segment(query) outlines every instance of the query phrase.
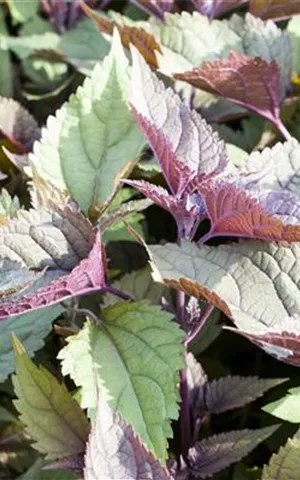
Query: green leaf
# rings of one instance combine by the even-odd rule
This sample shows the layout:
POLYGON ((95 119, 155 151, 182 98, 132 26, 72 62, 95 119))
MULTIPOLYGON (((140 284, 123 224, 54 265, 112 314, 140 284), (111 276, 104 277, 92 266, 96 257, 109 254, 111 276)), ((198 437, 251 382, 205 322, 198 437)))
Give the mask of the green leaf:
POLYGON ((127 105, 128 71, 128 63, 117 33, 114 37, 111 52, 102 65, 97 65, 90 79, 86 79, 84 84, 57 113, 56 117, 48 119, 48 128, 43 131, 41 141, 35 144, 34 154, 31 158, 39 174, 59 188, 63 189, 67 187, 73 197, 78 203, 83 211, 87 213, 89 208, 105 201, 113 192, 117 176, 121 173, 129 162, 136 161, 144 142, 143 138, 127 105))
POLYGON ((89 432, 89 424, 82 410, 63 384, 59 383, 55 377, 42 366, 38 367, 31 361, 18 339, 14 335, 13 342, 16 358, 16 373, 13 378, 14 389, 18 399, 13 402, 21 415, 20 419, 25 425, 26 431, 35 442, 34 449, 46 454, 47 459, 63 458, 84 452, 89 432))
POLYGON ((273 454, 270 461, 268 465, 263 468, 262 478, 261 480, 299 480, 300 462, 300 430, 298 430, 294 436, 288 440, 285 446, 281 447, 277 454, 273 454))
MULTIPOLYGON (((145 299, 149 300, 153 304, 159 304, 162 296, 165 290, 163 286, 156 283, 152 280, 150 267, 147 266, 140 270, 133 271, 130 273, 126 274, 119 280, 113 282, 112 286, 131 296, 136 300, 141 300, 145 299)), ((106 306, 116 303, 116 297, 110 294, 106 294, 104 298, 106 306)))
POLYGON ((0 198, 0 224, 4 222, 6 217, 11 217, 15 216, 15 215, 20 208, 20 204, 19 200, 17 196, 13 197, 11 197, 7 190, 3 188, 1 191, 0 198))
POLYGON ((280 68, 283 94, 290 85, 290 77, 291 73, 293 52, 289 34, 285 31, 281 30, 274 22, 270 20, 266 22, 248 13, 244 18, 234 14, 230 21, 230 26, 240 37, 242 41, 245 53, 253 58, 258 56, 270 63, 273 59, 277 62, 280 68))
POLYGON ((165 22, 155 18, 150 18, 150 30, 162 46, 162 55, 157 54, 160 70, 167 75, 183 72, 194 67, 200 67, 205 60, 215 60, 219 58, 226 58, 230 50, 234 50, 243 53, 243 46, 241 38, 231 29, 228 22, 216 20, 210 21, 207 17, 196 12, 191 13, 183 12, 180 14, 165 14, 165 22))
POLYGON ((148 250, 151 257, 151 264, 154 271, 154 279, 172 286, 195 296, 203 297, 214 304, 232 318, 239 329, 256 333, 274 325, 284 318, 298 312, 300 307, 300 291, 298 287, 300 262, 300 244, 296 242, 290 245, 255 241, 241 241, 230 245, 221 245, 217 247, 203 246, 199 248, 194 243, 184 242, 181 247, 173 244, 149 246, 148 250))
POLYGON ((14 357, 11 342, 11 336, 13 332, 16 334, 26 349, 26 350, 30 356, 44 345, 44 339, 51 330, 53 320, 54 320, 62 313, 63 309, 61 306, 57 305, 49 308, 36 311, 29 312, 25 314, 12 317, 1 322, 0 349, 0 382, 5 380, 8 375, 14 371, 14 357))
POLYGON ((143 237, 145 233, 142 222, 145 218, 143 214, 137 213, 144 210, 153 203, 152 201, 147 199, 134 200, 128 201, 129 200, 136 195, 135 190, 130 188, 122 188, 116 195, 110 204, 108 209, 101 217, 99 223, 100 229, 102 233, 102 240, 105 245, 110 241, 120 241, 124 240, 129 241, 135 241, 135 238, 129 233, 123 220, 124 220, 133 227, 135 231, 143 237))
POLYGON ((87 257, 93 245, 94 239, 94 234, 93 227, 85 217, 79 213, 68 208, 56 211, 44 208, 28 211, 22 210, 19 211, 16 218, 12 219, 7 225, 0 229, 0 258, 9 258, 20 262, 30 268, 41 269, 49 266, 47 274, 52 270, 60 270, 63 274, 67 270, 72 270, 82 259, 87 257))
POLYGON ((178 418, 178 394, 177 390, 178 370, 183 367, 183 334, 175 323, 171 322, 172 316, 145 301, 133 303, 119 303, 103 311, 101 315, 102 324, 94 325, 89 321, 78 335, 70 337, 67 345, 59 354, 58 358, 62 360, 62 370, 64 375, 69 374, 77 386, 82 386, 82 408, 88 408, 91 416, 95 416, 98 396, 97 391, 99 386, 111 408, 118 411, 133 428, 150 450, 154 451, 157 457, 165 461, 167 443, 166 438, 172 435, 170 420, 178 418))
MULTIPOLYGON (((9 52, 2 48, 0 43, 0 96, 12 97, 13 91, 13 78, 12 69, 9 52)), ((0 13, 0 37, 7 34, 7 31, 4 16, 3 10, 1 8, 0 13)))
POLYGON ((276 417, 292 423, 300 423, 300 387, 289 389, 287 394, 279 400, 272 402, 264 406, 263 409, 266 412, 276 417))
POLYGON ((20 0, 6 0, 11 15, 13 20, 13 24, 23 23, 35 16, 39 7, 39 0, 26 0, 28 1, 20 0))
POLYGON ((287 28, 287 32, 289 33, 291 40, 294 55, 293 56, 293 69, 295 73, 300 73, 300 15, 295 15, 289 22, 287 28))
POLYGON ((24 60, 34 53, 38 54, 40 50, 46 49, 60 54, 65 61, 72 64, 77 68, 89 74, 96 63, 102 60, 109 51, 109 44, 90 19, 83 19, 75 29, 68 30, 64 35, 59 35, 50 28, 46 27, 44 32, 40 31, 42 27, 38 24, 33 24, 31 33, 30 28, 24 30, 25 34, 19 37, 10 36, 4 35, 0 36, 0 44, 2 48, 11 49, 20 59, 24 60))
POLYGON ((215 309, 213 311, 203 326, 198 334, 195 338, 191 343, 189 347, 194 354, 198 356, 208 348, 220 334, 223 331, 219 323, 220 321, 220 314, 219 310, 215 309))

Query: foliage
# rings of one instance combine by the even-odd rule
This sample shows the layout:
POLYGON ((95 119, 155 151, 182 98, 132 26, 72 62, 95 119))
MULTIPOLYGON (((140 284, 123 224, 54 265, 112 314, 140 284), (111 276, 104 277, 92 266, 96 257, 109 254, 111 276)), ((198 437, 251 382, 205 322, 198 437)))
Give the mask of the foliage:
POLYGON ((129 0, 122 2, 84 0, 8 0, 0 5, 0 389, 0 446, 1 478, 122 479, 180 480, 211 477, 217 480, 296 480, 299 476, 299 435, 300 295, 300 148, 299 144, 300 2, 283 0, 129 0))

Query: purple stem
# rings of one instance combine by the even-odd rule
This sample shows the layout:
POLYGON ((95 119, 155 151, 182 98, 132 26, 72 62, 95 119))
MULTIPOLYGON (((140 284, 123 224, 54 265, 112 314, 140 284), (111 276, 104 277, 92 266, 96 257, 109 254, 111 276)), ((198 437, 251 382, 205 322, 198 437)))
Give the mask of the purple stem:
MULTIPOLYGON (((189 394, 187 380, 187 376, 186 369, 182 369, 180 372, 180 392, 181 400, 180 421, 181 443, 181 453, 184 459, 188 456, 188 451, 191 445, 191 424, 190 415, 189 398, 189 394)), ((181 291, 177 291, 177 316, 180 324, 184 329, 185 323, 185 293, 181 291)), ((180 240, 178 242, 180 245, 180 240)))
POLYGON ((193 340, 194 340, 205 324, 207 320, 211 314, 214 308, 215 307, 211 304, 207 304, 203 309, 200 316, 198 324, 194 330, 190 332, 185 341, 185 347, 188 348, 188 347, 193 340))
POLYGON ((180 419, 181 441, 181 453, 184 459, 187 457, 189 449, 191 446, 191 427, 190 414, 189 397, 189 393, 187 379, 187 372, 185 369, 180 371, 180 386, 181 404, 180 419))
POLYGON ((131 295, 127 294, 116 288, 112 286, 106 286, 105 289, 106 292, 118 297, 124 300, 129 300, 133 301, 135 300, 131 295))
POLYGON ((285 139, 285 140, 289 140, 293 137, 292 136, 287 129, 283 123, 280 118, 278 118, 275 123, 275 124, 277 128, 285 139))
POLYGON ((75 25, 79 15, 79 11, 81 10, 77 1, 78 0, 73 0, 73 1, 70 6, 69 14, 68 19, 68 29, 70 29, 74 28, 75 25))

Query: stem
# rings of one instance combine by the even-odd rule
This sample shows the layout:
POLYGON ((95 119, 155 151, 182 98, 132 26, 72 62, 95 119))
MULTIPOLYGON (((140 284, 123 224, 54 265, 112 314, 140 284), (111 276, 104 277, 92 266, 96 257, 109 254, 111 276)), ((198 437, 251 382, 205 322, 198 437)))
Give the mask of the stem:
MULTIPOLYGON (((180 371, 180 393, 181 399, 180 422, 181 446, 181 453, 184 459, 188 456, 188 451, 191 445, 191 425, 190 414, 189 397, 189 393, 187 379, 187 372, 185 368, 180 371)), ((185 323, 185 293, 181 291, 177 291, 177 317, 180 324, 184 329, 185 323)), ((180 240, 178 242, 180 245, 180 240)))
POLYGON ((187 457, 189 449, 191 445, 191 427, 190 416, 189 397, 189 393, 187 379, 187 370, 180 370, 180 384, 181 404, 180 419, 181 441, 181 453, 184 459, 187 457))
POLYGON ((196 327, 187 337, 185 341, 185 347, 188 348, 188 347, 193 340, 194 340, 205 324, 207 320, 211 314, 215 306, 211 304, 207 304, 202 311, 200 316, 198 325, 196 327))
POLYGON ((118 297, 124 300, 129 300, 134 301, 134 299, 131 295, 127 294, 116 288, 112 286, 106 286, 105 289, 106 292, 118 297))
POLYGON ((76 21, 78 17, 78 14, 80 10, 80 8, 77 2, 77 0, 73 0, 73 1, 70 6, 70 8, 68 20, 68 28, 70 29, 74 27, 75 27, 76 21))
POLYGON ((287 129, 283 123, 280 118, 278 118, 275 124, 277 128, 282 135, 285 139, 286 140, 288 140, 292 138, 292 136, 287 129))
POLYGON ((185 293, 182 291, 177 290, 177 315, 179 322, 183 329, 184 329, 185 323, 185 293))

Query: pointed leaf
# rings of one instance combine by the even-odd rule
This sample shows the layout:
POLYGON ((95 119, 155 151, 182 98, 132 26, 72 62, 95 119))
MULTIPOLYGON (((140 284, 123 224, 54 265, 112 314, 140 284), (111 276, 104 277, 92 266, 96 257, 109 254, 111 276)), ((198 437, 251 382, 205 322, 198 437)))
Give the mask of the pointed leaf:
POLYGON ((250 0, 249 10, 251 14, 261 18, 264 20, 270 19, 277 20, 281 20, 300 13, 300 0, 294 0, 291 2, 287 2, 284 0, 250 0))
POLYGON ((164 22, 154 18, 150 18, 150 30, 161 45, 162 55, 157 55, 160 70, 167 75, 171 76, 174 72, 183 72, 195 67, 200 67, 205 60, 214 60, 220 58, 227 58, 230 50, 232 50, 243 53, 243 44, 242 40, 237 33, 233 30, 228 22, 215 20, 211 21, 206 17, 197 12, 189 13, 184 11, 180 14, 165 13, 164 22))
POLYGON ((12 144, 16 147, 18 152, 21 153, 29 152, 35 140, 39 139, 40 133, 37 123, 30 113, 16 101, 10 98, 0 97, 0 134, 9 139, 12 144))
POLYGON ((276 124, 279 119, 279 110, 281 97, 280 78, 280 71, 276 62, 268 63, 259 57, 253 58, 233 52, 231 52, 227 60, 218 60, 213 63, 209 62, 205 62, 201 68, 197 68, 191 71, 177 74, 174 76, 179 80, 186 81, 195 87, 207 91, 212 94, 224 97, 238 104, 255 112, 276 124))
POLYGON ((187 182, 196 175, 223 171, 227 161, 225 145, 212 130, 205 120, 195 111, 190 109, 170 88, 166 89, 163 84, 149 68, 139 53, 133 50, 133 64, 132 81, 130 101, 133 107, 138 122, 149 142, 161 166, 166 179, 173 193, 179 193, 183 191, 187 182))
POLYGON ((237 408, 242 407, 260 397, 268 390, 286 381, 286 379, 262 379, 255 376, 242 377, 240 376, 228 376, 206 383, 205 401, 207 410, 211 413, 220 413, 237 408))
POLYGON ((148 199, 144 199, 140 200, 134 200, 121 204, 117 207, 111 210, 105 215, 100 218, 99 225, 102 232, 111 227, 118 222, 125 219, 130 216, 134 213, 140 212, 151 206, 153 202, 148 199))
POLYGON ((0 225, 4 225, 8 222, 10 218, 14 217, 20 208, 20 204, 19 200, 17 196, 13 197, 12 198, 5 188, 1 190, 0 199, 0 225))
POLYGON ((257 200, 248 195, 242 190, 237 189, 234 185, 228 183, 200 182, 198 189, 204 204, 204 208, 207 212, 211 223, 211 229, 207 235, 208 237, 219 236, 242 236, 246 237, 280 241, 284 240, 288 242, 300 240, 300 227, 292 225, 286 225, 279 219, 273 216, 260 205, 257 200))
POLYGON ((0 229, 0 258, 9 258, 20 262, 30 268, 34 269, 41 270, 47 267, 49 271, 56 271, 62 274, 71 270, 83 259, 87 257, 94 243, 95 237, 95 233, 91 224, 82 214, 75 209, 67 207, 63 209, 52 210, 43 208, 37 210, 23 211, 19 211, 17 217, 9 221, 7 225, 0 229))
POLYGON ((236 244, 213 247, 203 246, 199 248, 188 242, 183 242, 181 248, 174 244, 148 247, 155 280, 166 284, 174 288, 183 290, 188 294, 197 297, 202 297, 220 309, 233 320, 239 332, 256 342, 270 354, 289 363, 299 362, 299 343, 298 338, 300 330, 299 322, 300 298, 298 271, 298 260, 300 256, 300 243, 286 244, 242 241, 236 244), (287 317, 288 325, 281 325, 282 319, 287 317), (292 338, 285 347, 287 339, 285 333, 292 338), (272 331, 276 332, 272 339, 272 331))
POLYGON ((246 160, 241 171, 242 175, 241 183, 244 189, 251 190, 267 190, 275 191, 280 189, 281 191, 285 190, 300 195, 300 159, 299 161, 300 145, 296 139, 291 139, 286 142, 277 144, 271 148, 266 148, 261 152, 253 152, 246 160))
POLYGON ((147 62, 153 67, 157 67, 157 60, 155 54, 156 51, 161 52, 160 46, 157 42, 152 34, 147 32, 142 28, 137 28, 137 27, 124 24, 119 24, 99 14, 82 1, 79 2, 84 11, 91 19, 95 21, 100 32, 111 35, 113 34, 114 26, 118 29, 122 43, 125 48, 129 48, 130 44, 134 45, 143 56, 147 62))
POLYGON ((276 417, 289 422, 294 423, 300 423, 300 387, 289 389, 286 395, 279 399, 264 406, 262 410, 276 417))
POLYGON ((135 433, 130 425, 124 421, 118 413, 114 413, 103 399, 100 392, 96 419, 93 421, 85 458, 84 480, 90 480, 125 479, 139 479, 146 478, 150 480, 168 480, 170 477, 167 471, 159 462, 150 451, 147 450, 135 433))
POLYGON ((53 321, 63 312, 63 307, 56 305, 46 309, 31 311, 22 315, 14 316, 1 322, 0 351, 0 381, 4 381, 9 374, 13 372, 14 368, 14 357, 11 342, 11 337, 12 333, 16 334, 26 349, 26 350, 30 356, 44 345, 44 339, 51 330, 53 321))
POLYGON ((187 370, 187 379, 189 391, 189 402, 192 407, 193 415, 195 409, 199 409, 198 414, 200 409, 205 403, 204 397, 205 395, 205 386, 207 383, 207 376, 204 370, 199 362, 198 362, 190 351, 186 356, 187 370))
POLYGON ((190 472, 197 478, 205 478, 209 477, 232 464, 240 460, 247 455, 262 442, 275 432, 278 426, 272 426, 256 430, 250 430, 246 429, 237 431, 233 431, 213 436, 196 443, 195 447, 190 449, 189 454, 190 472))
POLYGON ((99 384, 111 408, 118 411, 128 421, 150 450, 154 451, 157 457, 165 461, 166 457, 166 438, 171 435, 169 420, 178 417, 177 393, 178 371, 183 365, 182 357, 183 349, 181 342, 183 335, 175 323, 170 321, 173 316, 143 301, 136 303, 119 303, 105 310, 101 316, 103 324, 93 325, 88 322, 79 334, 68 339, 69 344, 59 353, 59 359, 63 360, 62 365, 63 375, 69 374, 78 386, 82 386, 82 408, 89 408, 90 414, 94 416, 97 403, 97 391, 99 384))
POLYGON ((260 19, 255 17, 248 12, 243 20, 242 17, 235 15, 230 19, 230 26, 240 37, 243 43, 244 53, 252 58, 259 57, 269 63, 275 60, 280 67, 281 79, 281 97, 284 96, 286 89, 289 89, 291 83, 290 79, 291 75, 292 59, 293 54, 290 37, 287 32, 280 29, 270 20, 265 22, 260 19))
POLYGON ((284 143, 277 143, 274 147, 265 149, 261 152, 255 152, 250 155, 241 168, 241 175, 238 182, 239 188, 247 190, 257 196, 262 207, 281 218, 286 223, 299 224, 300 220, 299 211, 300 188, 300 167, 299 156, 300 148, 299 144, 294 138, 284 143))
POLYGON ((300 464, 300 458, 299 454, 300 444, 300 430, 298 430, 294 436, 288 440, 285 446, 281 447, 278 453, 272 455, 269 465, 264 467, 262 475, 262 480, 298 480, 299 476, 300 464))
POLYGON ((88 258, 82 260, 70 273, 63 275, 38 289, 33 293, 29 293, 20 298, 15 299, 14 296, 7 297, 4 302, 0 303, 0 319, 10 316, 28 312, 28 311, 43 308, 57 304, 71 297, 78 296, 93 292, 98 291, 104 288, 106 284, 105 273, 105 268, 103 264, 102 253, 102 248, 100 235, 97 235, 94 246, 89 254, 88 258))
MULTIPOLYGON (((160 304, 162 296, 165 290, 163 286, 158 284, 154 282, 151 276, 151 270, 148 265, 140 270, 133 271, 129 273, 124 275, 121 279, 116 281, 112 283, 112 286, 131 296, 136 300, 141 300, 145 299, 149 300, 153 304, 160 304)), ((105 306, 112 305, 110 304, 116 303, 116 297, 110 294, 106 294, 104 298, 105 306)))
POLYGON ((257 329, 255 333, 244 329, 236 330, 234 331, 249 339, 262 348, 277 359, 296 366, 300 366, 300 316, 296 314, 289 317, 284 317, 269 327, 263 326, 257 329))
POLYGON ((14 403, 21 416, 21 420, 26 426, 26 431, 35 442, 34 447, 39 451, 47 454, 48 459, 60 458, 84 451, 89 429, 89 424, 83 412, 67 390, 65 386, 59 383, 56 378, 41 366, 37 367, 29 358, 19 341, 14 337, 14 346, 16 357, 16 373, 13 379, 14 389, 18 398, 14 403))
POLYGON ((57 114, 55 119, 51 118, 49 122, 49 127, 42 132, 41 142, 36 143, 31 159, 39 174, 64 191, 67 187, 71 195, 78 203, 83 211, 87 213, 89 208, 105 201, 113 192, 118 177, 129 162, 136 161, 144 142, 127 105, 128 63, 116 32, 113 40, 111 52, 101 65, 96 66, 90 78, 86 79, 84 83, 57 114))

